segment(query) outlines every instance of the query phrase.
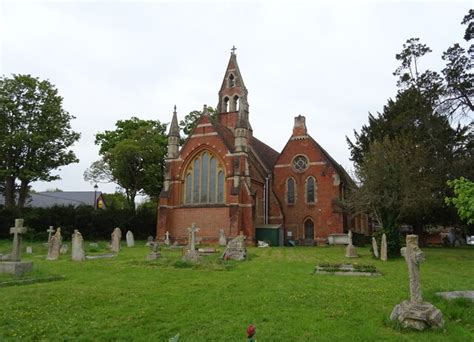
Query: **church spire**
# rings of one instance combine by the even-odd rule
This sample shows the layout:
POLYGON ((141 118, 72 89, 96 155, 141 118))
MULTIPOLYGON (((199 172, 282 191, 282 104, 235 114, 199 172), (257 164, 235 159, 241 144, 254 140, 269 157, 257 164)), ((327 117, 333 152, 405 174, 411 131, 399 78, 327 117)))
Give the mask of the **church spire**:
MULTIPOLYGON (((237 61, 237 56, 235 52, 236 49, 234 45, 231 51, 230 58, 225 72, 224 77, 219 93, 219 100, 217 110, 220 123, 231 129, 235 129, 239 120, 240 113, 242 108, 248 113, 248 106, 247 97, 248 92, 243 80, 237 61)), ((248 122, 248 114, 247 115, 246 119, 248 122)))
POLYGON ((177 117, 176 105, 175 104, 172 119, 168 136, 168 151, 167 158, 170 159, 174 159, 178 158, 179 154, 179 142, 180 138, 178 122, 177 117))
POLYGON ((175 137, 179 137, 179 129, 177 117, 176 106, 175 104, 174 109, 172 119, 168 136, 171 137, 171 136, 175 137))

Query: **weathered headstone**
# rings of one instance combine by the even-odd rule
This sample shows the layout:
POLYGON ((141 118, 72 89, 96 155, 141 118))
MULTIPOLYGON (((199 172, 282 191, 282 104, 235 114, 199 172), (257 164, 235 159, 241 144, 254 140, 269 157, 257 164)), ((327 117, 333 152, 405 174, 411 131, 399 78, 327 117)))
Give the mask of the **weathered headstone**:
POLYGON ((378 245, 376 240, 375 237, 372 237, 372 248, 375 258, 377 258, 378 260, 379 256, 378 245))
POLYGON ((47 260, 56 260, 59 258, 60 250, 62 242, 61 232, 61 228, 57 228, 56 232, 55 233, 52 237, 50 241, 47 258, 47 260))
POLYGON ((72 235, 72 260, 75 261, 84 261, 85 259, 85 254, 83 246, 83 238, 81 233, 76 229, 75 229, 73 234, 72 235))
POLYGON ((60 254, 67 254, 68 250, 68 244, 62 244, 60 248, 60 254))
POLYGON ((349 244, 346 248, 346 254, 345 256, 349 258, 356 258, 358 257, 356 248, 353 244, 352 239, 352 232, 350 229, 348 233, 349 244))
POLYGON ((127 231, 126 236, 127 247, 134 247, 135 242, 134 239, 133 233, 131 231, 127 231))
POLYGON ((150 261, 158 259, 161 256, 159 248, 159 244, 156 242, 151 242, 150 247, 150 252, 148 256, 147 255, 147 260, 150 261))
POLYGON ((220 229, 219 246, 226 246, 227 244, 227 239, 225 235, 224 229, 220 229))
POLYGON ((229 241, 225 250, 223 254, 222 253, 222 258, 225 260, 233 259, 234 260, 245 260, 247 255, 247 251, 245 243, 245 236, 242 234, 229 241))
POLYGON ((189 237, 188 238, 188 245, 184 255, 183 256, 183 260, 191 261, 195 261, 199 260, 199 255, 196 251, 196 234, 200 229, 201 228, 197 228, 195 223, 193 223, 191 228, 188 228, 189 237))
POLYGON ((28 254, 32 254, 33 252, 32 246, 27 246, 26 249, 26 253, 28 254))
POLYGON ((383 261, 387 261, 388 257, 387 256, 387 240, 385 232, 382 236, 381 244, 380 259, 383 261))
POLYGON ((165 245, 169 246, 170 244, 170 235, 168 231, 166 231, 165 235, 165 239, 164 241, 165 245))
POLYGON ((421 288, 419 266, 420 262, 425 260, 424 254, 418 247, 418 235, 406 235, 406 247, 401 249, 401 253, 405 258, 407 263, 409 274, 410 300, 396 305, 393 310, 390 317, 391 320, 398 320, 404 328, 410 328, 418 330, 423 330, 431 327, 436 328, 440 328, 444 326, 444 320, 441 311, 431 304, 427 302, 423 302, 421 288))
POLYGON ((23 226, 24 219, 15 219, 15 226, 10 228, 10 234, 13 234, 13 240, 12 251, 10 255, 2 256, 0 264, 0 273, 6 273, 13 274, 17 276, 21 275, 26 272, 32 270, 32 262, 27 262, 21 261, 21 242, 22 240, 21 235, 26 233, 27 228, 23 226))
POLYGON ((120 242, 122 235, 120 228, 116 227, 111 235, 111 251, 115 253, 119 253, 120 249, 120 242))
POLYGON ((153 236, 148 236, 147 241, 145 245, 146 246, 151 246, 151 244, 154 240, 153 236))

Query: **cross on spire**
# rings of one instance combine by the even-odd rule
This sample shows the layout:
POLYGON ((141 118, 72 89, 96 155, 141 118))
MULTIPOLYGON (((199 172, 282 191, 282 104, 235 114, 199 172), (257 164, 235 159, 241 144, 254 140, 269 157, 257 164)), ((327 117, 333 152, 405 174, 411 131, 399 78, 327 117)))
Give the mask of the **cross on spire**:
POLYGON ((234 44, 233 47, 231 49, 231 54, 234 55, 235 55, 235 50, 237 49, 234 44))

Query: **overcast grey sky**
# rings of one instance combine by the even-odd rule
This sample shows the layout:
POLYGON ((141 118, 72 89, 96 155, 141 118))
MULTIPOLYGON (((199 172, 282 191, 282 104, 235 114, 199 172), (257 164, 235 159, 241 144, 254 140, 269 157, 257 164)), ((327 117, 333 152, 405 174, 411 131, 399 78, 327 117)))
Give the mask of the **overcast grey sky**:
MULTIPOLYGON (((395 55, 409 37, 419 37, 434 50, 421 66, 439 70, 443 67, 440 54, 457 41, 466 47, 462 39, 464 27, 459 24, 473 2, 421 2, 267 1, 196 1, 192 2, 160 1, 135 2, 103 1, 70 1, 36 2, 0 0, 0 75, 29 74, 53 82, 64 99, 63 107, 77 118, 72 122, 73 129, 81 133, 81 139, 73 148, 80 162, 60 169, 61 180, 50 183, 38 182, 33 184, 33 189, 40 190, 57 187, 66 190, 93 190, 91 185, 83 180, 83 172, 98 156, 93 136, 98 132, 113 129, 116 121, 134 116, 170 122, 173 105, 177 104, 179 120, 192 110, 201 109, 203 104, 214 106, 233 44, 237 47, 237 59, 249 93, 250 117, 255 136, 280 152, 291 134, 294 115, 305 115, 309 132, 332 156, 348 170, 352 169, 345 137, 366 123, 368 112, 380 111, 388 98, 396 94, 394 71, 397 65, 395 55)), ((101 185, 100 190, 113 193, 115 184, 101 185)))

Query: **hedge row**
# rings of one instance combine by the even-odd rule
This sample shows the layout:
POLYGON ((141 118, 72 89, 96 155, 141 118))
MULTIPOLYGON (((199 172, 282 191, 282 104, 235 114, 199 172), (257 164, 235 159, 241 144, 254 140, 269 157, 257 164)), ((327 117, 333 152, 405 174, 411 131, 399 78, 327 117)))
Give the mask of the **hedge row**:
POLYGON ((68 206, 56 206, 49 208, 25 208, 20 211, 17 209, 0 209, 0 239, 10 239, 9 228, 13 226, 16 218, 24 218, 24 224, 28 229, 26 239, 32 241, 47 241, 48 234, 46 231, 49 226, 61 227, 63 239, 70 240, 72 234, 74 229, 78 229, 86 240, 110 239, 110 235, 115 227, 121 228, 123 237, 128 230, 132 231, 136 239, 145 239, 149 236, 155 236, 157 213, 156 208, 149 207, 144 207, 138 208, 136 212, 130 209, 117 209, 95 210, 90 206, 82 206, 78 207, 68 206))

